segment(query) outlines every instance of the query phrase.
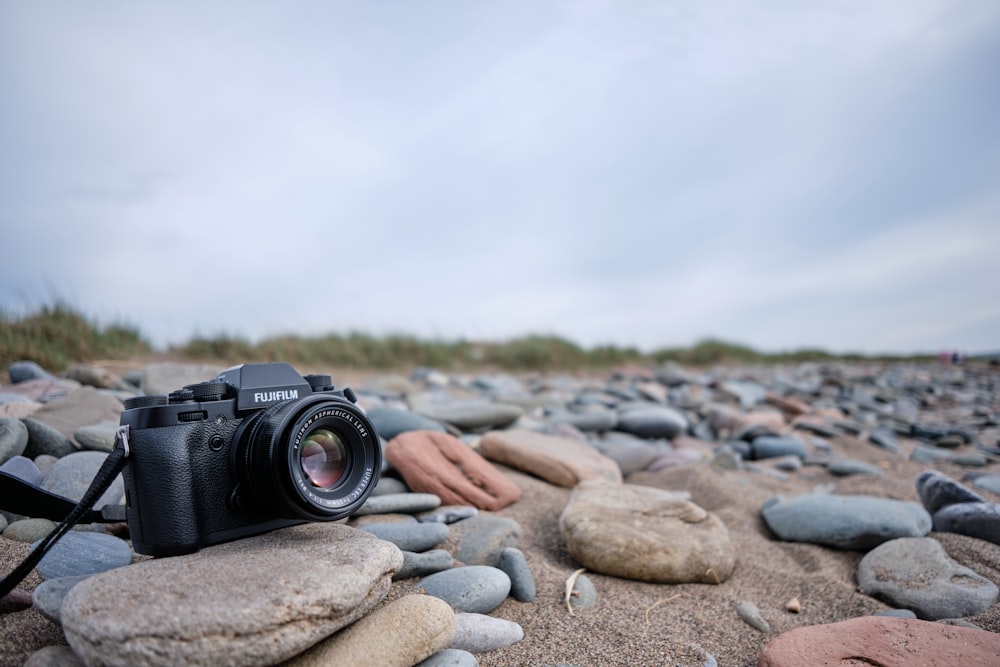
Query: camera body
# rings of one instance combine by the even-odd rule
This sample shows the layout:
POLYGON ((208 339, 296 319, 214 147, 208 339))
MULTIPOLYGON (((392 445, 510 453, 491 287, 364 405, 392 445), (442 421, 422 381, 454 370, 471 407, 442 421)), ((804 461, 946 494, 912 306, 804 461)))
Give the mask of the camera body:
POLYGON ((285 363, 242 364, 222 372, 214 381, 189 385, 166 396, 143 396, 127 399, 120 423, 129 426, 130 454, 123 472, 126 492, 126 514, 135 552, 155 556, 189 554, 204 547, 308 521, 329 521, 344 518, 360 508, 377 483, 381 465, 381 449, 375 429, 359 407, 351 389, 335 390, 328 375, 301 375, 285 363))

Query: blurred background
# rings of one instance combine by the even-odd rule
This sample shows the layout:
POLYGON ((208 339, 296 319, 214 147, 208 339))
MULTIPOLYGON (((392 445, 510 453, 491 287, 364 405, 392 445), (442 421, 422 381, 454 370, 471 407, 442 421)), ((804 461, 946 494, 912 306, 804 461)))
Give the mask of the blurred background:
POLYGON ((1000 350, 1000 3, 983 0, 848 0, 784 3, 642 1, 455 2, 2 3, 0 9, 0 315, 9 343, 17 326, 37 339, 56 335, 31 318, 42 312, 60 328, 84 318, 114 351, 127 339, 157 351, 197 343, 228 352, 271 340, 270 356, 303 337, 459 344, 524 340, 640 354, 722 340, 766 354, 800 349, 902 355, 957 350, 970 354, 1000 350))

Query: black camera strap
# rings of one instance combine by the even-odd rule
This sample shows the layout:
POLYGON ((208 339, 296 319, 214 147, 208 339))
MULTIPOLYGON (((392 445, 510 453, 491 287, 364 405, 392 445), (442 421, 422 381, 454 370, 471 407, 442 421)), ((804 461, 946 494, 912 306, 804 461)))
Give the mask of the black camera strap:
POLYGON ((30 573, 57 541, 63 537, 75 524, 82 522, 104 522, 125 520, 118 506, 100 511, 91 511, 94 505, 106 491, 124 467, 129 454, 128 425, 118 427, 114 447, 81 499, 67 514, 65 504, 73 502, 62 497, 22 483, 18 489, 31 488, 37 490, 39 494, 31 493, 31 498, 24 507, 31 506, 46 518, 63 517, 62 521, 17 567, 0 582, 0 597, 5 596, 30 573))

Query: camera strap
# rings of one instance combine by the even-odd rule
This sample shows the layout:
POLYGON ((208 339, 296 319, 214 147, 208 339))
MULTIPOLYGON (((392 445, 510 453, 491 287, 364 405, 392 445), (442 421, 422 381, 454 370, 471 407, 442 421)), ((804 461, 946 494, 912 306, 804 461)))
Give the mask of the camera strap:
POLYGON ((121 425, 117 431, 114 447, 81 499, 67 514, 64 510, 67 503, 72 501, 26 484, 18 488, 31 487, 45 495, 36 496, 32 502, 39 504, 48 514, 45 518, 53 518, 52 513, 64 517, 61 524, 42 540, 34 550, 9 574, 0 583, 0 598, 6 595, 29 574, 56 542, 64 536, 73 526, 82 521, 89 522, 104 522, 125 520, 119 507, 107 508, 107 515, 113 514, 115 518, 107 518, 103 511, 91 511, 94 505, 106 491, 124 467, 130 452, 128 439, 129 425, 121 425), (59 503, 53 503, 46 495, 56 499, 59 503))

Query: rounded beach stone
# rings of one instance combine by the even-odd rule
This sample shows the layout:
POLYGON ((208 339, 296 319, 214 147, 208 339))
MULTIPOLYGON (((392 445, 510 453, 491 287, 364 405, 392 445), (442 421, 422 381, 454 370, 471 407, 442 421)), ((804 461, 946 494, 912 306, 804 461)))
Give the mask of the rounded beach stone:
POLYGON ((33 607, 50 620, 56 623, 61 623, 61 606, 66 596, 75 585, 87 579, 90 575, 78 575, 48 579, 35 588, 32 595, 33 607))
POLYGON ((29 436, 27 428, 21 420, 10 417, 0 417, 0 464, 4 464, 11 459, 23 454, 28 443, 29 436))
POLYGON ((8 374, 12 383, 16 384, 32 380, 55 380, 56 378, 42 367, 36 362, 28 360, 21 360, 11 363, 8 367, 8 374))
POLYGON ((449 549, 458 561, 466 565, 482 565, 497 566, 503 549, 519 545, 522 527, 513 519, 492 515, 478 515, 451 525, 451 537, 444 547, 449 549))
POLYGON ((445 505, 469 505, 482 509, 496 511, 520 499, 522 490, 511 480, 466 444, 449 434, 430 431, 412 431, 399 435, 386 445, 386 458, 404 479, 411 490, 436 494, 445 505))
POLYGON ((956 480, 936 470, 924 470, 916 479, 915 483, 917 492, 925 509, 933 515, 939 510, 949 505, 961 503, 982 503, 987 501, 982 496, 972 491, 956 480))
POLYGON ((920 664, 936 667, 951 667, 957 665, 994 665, 1000 650, 1000 635, 985 631, 913 619, 865 616, 836 623, 807 626, 788 631, 771 640, 759 656, 758 667, 802 667, 806 665, 878 665, 882 667, 913 667, 915 658, 919 656, 920 664))
POLYGON ((79 428, 74 433, 74 438, 83 449, 107 452, 112 452, 120 421, 116 420, 106 420, 79 428))
POLYGON ((797 438, 790 436, 759 436, 752 441, 751 450, 753 459, 758 460, 774 458, 791 455, 801 459, 806 457, 807 453, 803 442, 797 438))
POLYGON ((582 480, 591 479, 604 479, 615 482, 622 482, 621 470, 616 463, 600 453, 596 448, 569 438, 545 435, 523 430, 515 429, 507 431, 491 431, 482 437, 479 448, 482 455, 491 460, 531 473, 556 485, 572 488, 582 480))
POLYGON ((75 390, 64 396, 49 401, 31 417, 32 421, 43 423, 59 432, 68 439, 72 439, 75 433, 79 428, 108 420, 118 421, 124 406, 121 400, 93 387, 85 386, 75 390))
POLYGON ((287 667, 325 667, 329 665, 340 667, 367 667, 371 665, 382 667, 409 667, 447 647, 453 640, 456 630, 455 615, 446 602, 432 596, 416 594, 405 596, 377 609, 353 624, 286 663, 287 667))
POLYGON ((911 609, 921 618, 929 620, 964 617, 981 613, 993 605, 998 599, 998 587, 990 581, 952 560, 937 541, 931 538, 901 538, 886 542, 864 556, 858 566, 858 583, 862 592, 881 599, 896 607, 911 609))
POLYGON ((501 552, 497 567, 506 573, 511 578, 511 596, 521 602, 530 602, 534 600, 537 594, 535 581, 524 553, 519 549, 512 547, 506 547, 501 552))
POLYGON ((440 598, 448 603, 458 611, 487 614, 502 603, 510 591, 510 580, 506 573, 496 568, 485 566, 466 566, 447 570, 427 576, 420 580, 417 585, 430 595, 440 598))
POLYGON ((90 664, 169 665, 269 665, 286 660, 368 613, 388 593, 392 574, 402 565, 402 553, 391 544, 344 525, 320 522, 300 525, 203 549, 190 555, 146 560, 120 570, 94 576, 72 588, 62 607, 63 628, 70 646, 90 664))
MULTIPOLYGON (((108 455, 102 452, 88 451, 84 452, 74 452, 59 459, 43 477, 42 488, 56 494, 78 501, 83 497, 108 455)), ((95 504, 95 508, 100 508, 107 504, 120 504, 124 496, 124 483, 122 477, 118 475, 107 490, 95 504)))
POLYGON ((584 574, 580 574, 575 578, 570 595, 570 603, 573 608, 581 609, 590 608, 597 604, 598 596, 596 588, 591 579, 584 574))
POLYGON ((518 642, 524 637, 523 628, 517 623, 504 619, 476 613, 456 613, 455 618, 455 636, 448 648, 464 650, 474 654, 500 649, 518 642))
POLYGON ((934 530, 941 532, 951 532, 966 535, 991 542, 995 544, 1000 544, 1000 503, 978 502, 952 504, 942 508, 935 513, 933 517, 934 530))
POLYGON ((48 646, 32 653, 28 660, 24 663, 23 667, 86 667, 85 663, 76 655, 70 647, 62 645, 56 646, 48 646))
POLYGON ((723 522, 681 495, 659 489, 628 484, 619 485, 594 480, 583 482, 577 486, 560 518, 560 527, 570 553, 586 568, 600 573, 636 580, 663 583, 718 583, 729 577, 735 565, 735 552, 723 522))
POLYGON ((826 467, 827 471, 836 476, 866 475, 881 476, 883 473, 882 469, 872 464, 863 461, 853 460, 841 460, 829 463, 826 467))
POLYGON ((440 651, 423 661, 414 667, 479 667, 479 662, 473 654, 467 651, 457 649, 447 648, 440 651))
POLYGON ((404 551, 419 552, 425 551, 439 544, 449 536, 449 527, 443 524, 433 523, 421 523, 414 521, 412 522, 386 523, 366 523, 358 528, 374 535, 383 540, 391 542, 404 551))
POLYGON ((646 406, 625 408, 619 413, 617 429, 629 433, 647 438, 672 438, 688 430, 688 420, 678 411, 667 406, 652 405, 646 406))
POLYGON ((2 534, 4 538, 27 543, 33 543, 44 538, 56 528, 56 524, 52 520, 41 518, 29 518, 12 522, 4 529, 2 534))
POLYGON ((447 550, 431 550, 421 553, 403 551, 404 559, 402 567, 394 576, 394 580, 398 580, 428 575, 437 572, 452 568, 455 564, 453 557, 447 550))
POLYGON ((480 429, 505 426, 515 421, 524 414, 524 409, 517 405, 476 399, 443 402, 433 401, 422 401, 413 405, 414 410, 436 421, 448 423, 464 431, 474 431, 480 429))
MULTIPOLYGON (((132 552, 128 544, 119 538, 107 534, 81 531, 70 531, 57 541, 39 563, 37 568, 43 579, 95 574, 129 565, 132 560, 132 552)), ((37 541, 31 548, 39 546, 37 541)))
POLYGON ((370 496, 366 502, 353 515, 360 516, 375 514, 399 513, 414 514, 434 509, 440 506, 441 502, 440 498, 434 494, 422 493, 401 493, 397 494, 383 494, 376 496, 370 496))
POLYGON ((775 497, 765 502, 761 510, 762 515, 769 528, 783 541, 805 542, 845 549, 869 549, 891 539, 902 537, 922 537, 931 530, 931 518, 924 508, 915 503, 868 496, 841 496, 825 494, 805 494, 791 498, 775 497))
POLYGON ((374 406, 366 412, 379 436, 389 441, 402 433, 419 430, 445 432, 445 427, 437 421, 420 414, 387 406, 374 406))
POLYGON ((33 460, 21 456, 14 456, 0 466, 0 471, 36 486, 40 485, 42 477, 41 472, 33 460))
POLYGON ((433 522, 449 524, 455 523, 478 515, 478 508, 467 505, 446 505, 433 510, 421 513, 417 517, 418 521, 426 523, 433 522))
POLYGON ((70 439, 54 428, 32 418, 27 418, 23 420, 29 434, 29 439, 25 451, 25 455, 32 458, 42 454, 47 454, 60 458, 77 451, 70 439))

